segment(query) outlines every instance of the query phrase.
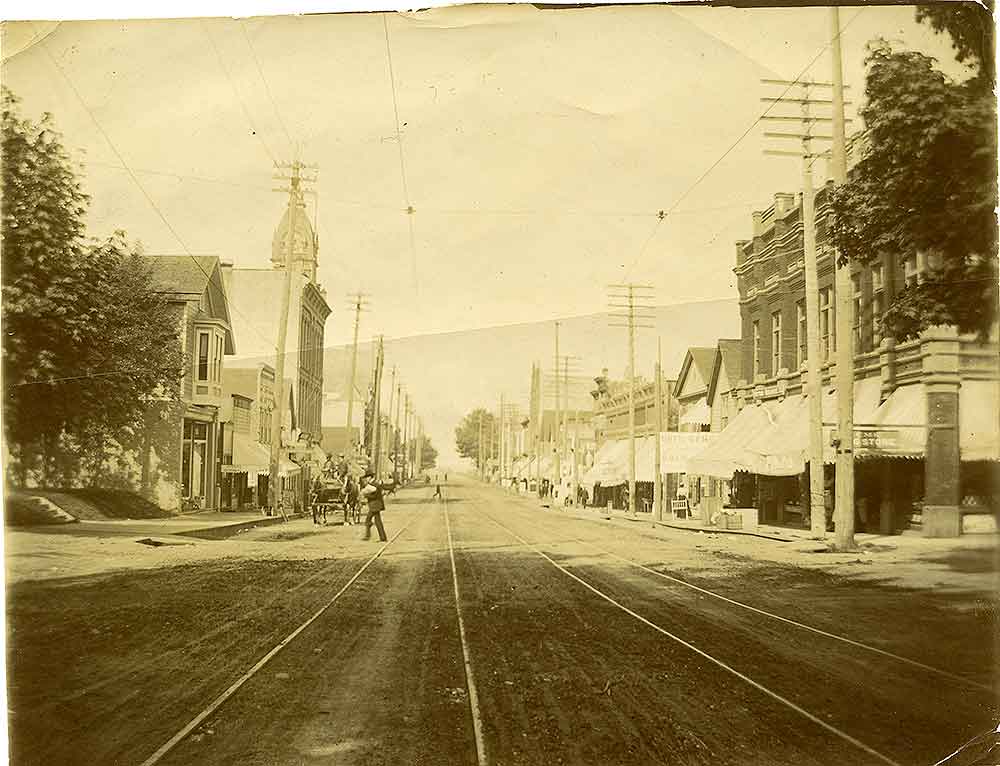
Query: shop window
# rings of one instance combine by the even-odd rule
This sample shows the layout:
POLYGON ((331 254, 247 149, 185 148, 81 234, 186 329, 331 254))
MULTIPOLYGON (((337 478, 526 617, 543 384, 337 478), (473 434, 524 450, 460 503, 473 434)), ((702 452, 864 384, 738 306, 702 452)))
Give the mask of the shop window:
POLYGON ((208 424, 185 419, 183 431, 182 456, 182 485, 184 498, 204 497, 208 457, 208 424))

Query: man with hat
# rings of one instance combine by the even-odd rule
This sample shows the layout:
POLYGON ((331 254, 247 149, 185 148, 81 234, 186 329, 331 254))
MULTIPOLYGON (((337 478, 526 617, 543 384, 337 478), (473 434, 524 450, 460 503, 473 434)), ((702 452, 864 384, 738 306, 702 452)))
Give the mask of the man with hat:
POLYGON ((381 486, 376 480, 373 472, 369 469, 364 474, 361 481, 361 494, 367 502, 367 513, 365 521, 365 531, 364 540, 371 540, 371 525, 375 524, 380 541, 387 542, 387 536, 381 518, 381 513, 385 507, 384 499, 381 486))

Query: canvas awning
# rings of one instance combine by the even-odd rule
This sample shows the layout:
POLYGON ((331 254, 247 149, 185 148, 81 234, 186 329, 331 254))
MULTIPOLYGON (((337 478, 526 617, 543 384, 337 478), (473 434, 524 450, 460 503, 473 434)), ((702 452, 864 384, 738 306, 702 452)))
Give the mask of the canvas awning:
MULTIPOLYGON (((248 480, 255 480, 259 474, 269 474, 270 455, 268 446, 261 444, 246 434, 235 432, 233 436, 233 464, 221 466, 222 473, 248 473, 248 480)), ((282 457, 279 462, 279 475, 288 476, 300 471, 300 466, 282 457)))
POLYGON ((604 443, 595 455, 593 465, 588 469, 580 480, 581 484, 591 487, 599 483, 603 486, 614 486, 628 481, 628 440, 609 440, 604 443))
MULTIPOLYGON (((874 415, 870 435, 866 434, 863 423, 857 428, 865 435, 857 451, 863 457, 900 457, 919 458, 925 456, 928 426, 928 410, 926 388, 922 383, 897 388, 874 415)), ((997 438, 1000 427, 1000 381, 976 380, 964 380, 959 389, 959 441, 960 459, 964 461, 1000 460, 1000 443, 997 438)))
POLYGON ((773 411, 775 404, 770 402, 745 406, 722 432, 718 432, 718 437, 710 447, 692 457, 688 462, 688 472, 695 475, 720 477, 730 479, 736 471, 746 471, 755 472, 756 464, 753 453, 747 452, 746 445, 763 430, 774 423, 773 411))
POLYGON ((682 410, 678 421, 680 425, 707 425, 711 423, 711 411, 706 399, 703 397, 693 402, 682 406, 682 410))
MULTIPOLYGON (((754 473, 771 476, 792 476, 803 472, 808 461, 809 447, 809 397, 802 395, 788 396, 773 407, 773 421, 747 442, 746 447, 754 473)), ((854 423, 871 423, 878 412, 882 381, 878 378, 867 378, 856 382, 854 388, 854 423)), ((824 462, 832 464, 836 457, 831 437, 835 431, 838 409, 838 396, 835 388, 826 388, 821 395, 823 434, 822 440, 824 462)))
MULTIPOLYGON (((689 461, 710 446, 718 435, 707 432, 663 432, 659 434, 661 452, 660 459, 661 474, 685 474, 689 472, 689 461)), ((655 460, 656 440, 653 434, 637 439, 636 460, 636 481, 655 482, 655 460)))

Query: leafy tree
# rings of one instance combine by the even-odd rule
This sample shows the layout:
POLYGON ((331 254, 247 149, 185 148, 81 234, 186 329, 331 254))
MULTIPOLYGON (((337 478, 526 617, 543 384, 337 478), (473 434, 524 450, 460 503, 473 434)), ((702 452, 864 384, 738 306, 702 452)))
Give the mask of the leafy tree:
POLYGON ((975 67, 982 86, 989 89, 995 81, 995 27, 993 17, 994 2, 948 2, 916 7, 916 17, 918 21, 929 23, 936 32, 948 34, 952 39, 958 61, 975 67))
MULTIPOLYGON (((474 460, 477 468, 482 468, 479 457, 479 443, 480 423, 482 423, 484 445, 488 443, 491 431, 495 434, 495 419, 492 413, 484 408, 477 408, 465 416, 455 430, 457 453, 462 457, 469 458, 474 460)), ((483 449, 488 455, 488 447, 483 449)))
POLYGON ((920 284, 905 287, 888 307, 882 323, 889 334, 901 339, 912 337, 933 324, 955 324, 963 332, 987 333, 994 319, 996 302, 997 226, 994 211, 997 203, 996 102, 990 90, 983 90, 979 76, 959 84, 935 68, 933 59, 917 52, 893 50, 886 42, 877 40, 869 49, 865 105, 860 112, 865 124, 861 154, 848 179, 833 195, 834 233, 842 257, 867 263, 882 253, 902 258, 918 253, 927 255, 929 270, 920 284))
POLYGON ((19 116, 17 98, 5 89, 2 98, 3 200, 2 215, 4 416, 8 439, 18 461, 18 476, 23 484, 30 470, 36 469, 42 482, 77 480, 82 468, 97 477, 113 440, 120 447, 139 435, 150 402, 176 400, 183 361, 177 338, 177 320, 165 298, 155 290, 149 269, 137 248, 129 245, 120 232, 103 242, 86 241, 84 219, 88 202, 48 113, 36 124, 19 116))
MULTIPOLYGON (((422 434, 421 468, 427 469, 436 467, 437 463, 438 452, 431 442, 430 438, 426 434, 422 434)), ((413 453, 415 460, 416 450, 416 440, 414 440, 413 453)))

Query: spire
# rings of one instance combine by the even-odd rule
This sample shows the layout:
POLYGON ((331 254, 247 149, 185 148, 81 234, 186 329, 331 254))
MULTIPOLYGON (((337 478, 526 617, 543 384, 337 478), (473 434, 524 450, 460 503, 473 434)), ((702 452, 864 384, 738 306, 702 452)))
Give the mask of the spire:
POLYGON ((294 233, 292 259, 292 268, 306 276, 310 281, 315 283, 318 260, 318 238, 309 220, 302 193, 297 184, 293 182, 293 192, 290 196, 289 203, 275 232, 272 242, 272 264, 275 269, 284 269, 287 253, 287 238, 290 227, 294 233), (294 227, 289 225, 294 218, 294 227))

